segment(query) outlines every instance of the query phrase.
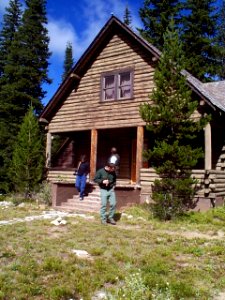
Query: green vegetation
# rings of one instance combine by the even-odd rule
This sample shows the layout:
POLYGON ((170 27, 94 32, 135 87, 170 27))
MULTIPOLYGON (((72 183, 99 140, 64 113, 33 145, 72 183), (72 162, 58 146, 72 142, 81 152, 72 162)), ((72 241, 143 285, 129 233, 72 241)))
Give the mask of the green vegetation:
MULTIPOLYGON (((36 300, 81 299, 89 300, 100 292, 104 292, 109 300, 143 300, 152 299, 157 300, 164 299, 214 299, 215 294, 225 290, 224 265, 224 228, 225 212, 224 207, 203 213, 190 213, 178 220, 162 223, 149 217, 147 207, 135 207, 125 210, 116 226, 101 226, 98 215, 93 215, 94 219, 84 219, 80 217, 66 217, 68 224, 61 226, 53 226, 50 220, 37 221, 1 226, 0 237, 1 241, 0 260, 0 299, 32 299, 36 300), (74 249, 85 250, 91 255, 88 259, 78 257, 71 251, 74 249)), ((11 210, 11 216, 20 214, 37 215, 37 207, 28 204, 23 207, 0 209, 0 219, 4 220, 11 210)))
MULTIPOLYGON (((1 146, 0 153, 0 191, 5 193, 13 190, 12 179, 9 171, 12 158, 12 154, 17 134, 30 105, 32 105, 36 114, 39 114, 43 108, 42 101, 46 93, 43 89, 43 84, 52 82, 48 76, 48 70, 50 53, 48 48, 49 40, 48 33, 46 27, 47 22, 46 11, 46 0, 26 0, 23 8, 20 0, 10 0, 3 18, 2 30, 0 32, 0 111, 1 115, 0 122, 0 142, 1 146)), ((43 136, 40 135, 40 141, 43 136)))
POLYGON ((29 110, 25 116, 19 132, 18 137, 15 143, 15 147, 13 152, 12 163, 12 180, 15 186, 15 190, 23 194, 25 198, 31 197, 32 192, 34 192, 38 185, 41 181, 43 176, 44 160, 44 149, 39 126, 38 121, 34 114, 32 106, 29 110))
POLYGON ((164 49, 155 72, 154 79, 156 87, 150 97, 150 101, 140 106, 140 112, 143 119, 146 123, 146 127, 153 135, 154 144, 145 154, 146 158, 154 165, 156 171, 160 176, 162 180, 155 180, 153 195, 154 204, 152 205, 155 216, 165 220, 173 218, 192 207, 192 199, 195 192, 193 187, 196 182, 191 177, 192 170, 196 165, 199 159, 204 156, 201 148, 195 146, 198 135, 207 122, 207 117, 202 117, 194 121, 193 116, 198 107, 197 101, 193 101, 190 88, 187 86, 186 79, 182 74, 187 62, 182 49, 182 45, 179 41, 178 33, 174 29, 174 24, 172 20, 164 36, 164 49))
POLYGON ((73 52, 72 43, 70 42, 68 42, 66 46, 64 61, 63 67, 64 71, 62 76, 62 80, 64 80, 67 76, 71 70, 72 66, 73 68, 74 61, 73 56, 73 52))
POLYGON ((143 28, 138 29, 142 36, 159 49, 163 50, 163 36, 171 20, 174 19, 175 29, 179 31, 179 37, 184 46, 184 50, 185 56, 188 60, 188 64, 186 68, 190 73, 200 80, 205 81, 215 81, 215 77, 220 76, 224 76, 224 72, 222 68, 224 57, 224 1, 219 2, 214 0, 204 0, 200 1, 190 0, 181 1, 175 0, 167 0, 163 1, 153 0, 145 0, 139 11, 140 17, 143 23, 143 28))

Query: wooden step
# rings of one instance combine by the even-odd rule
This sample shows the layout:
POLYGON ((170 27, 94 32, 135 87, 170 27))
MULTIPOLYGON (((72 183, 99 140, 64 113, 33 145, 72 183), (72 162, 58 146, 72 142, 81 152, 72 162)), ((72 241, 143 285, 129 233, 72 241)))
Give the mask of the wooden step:
POLYGON ((73 212, 84 213, 95 212, 99 212, 101 204, 100 193, 100 191, 98 187, 97 187, 88 192, 87 197, 86 195, 82 201, 79 199, 79 195, 75 195, 71 198, 67 199, 67 201, 62 202, 60 206, 55 207, 55 209, 59 209, 73 212))

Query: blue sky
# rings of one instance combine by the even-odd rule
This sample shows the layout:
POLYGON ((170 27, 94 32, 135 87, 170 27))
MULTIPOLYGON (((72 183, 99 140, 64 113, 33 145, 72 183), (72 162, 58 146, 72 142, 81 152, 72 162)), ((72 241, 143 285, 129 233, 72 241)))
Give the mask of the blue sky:
MULTIPOLYGON (((61 78, 63 71, 63 63, 65 54, 65 50, 67 42, 71 42, 73 47, 73 54, 75 62, 77 61, 107 21, 110 17, 112 13, 123 21, 124 10, 127 4, 131 12, 133 28, 141 27, 141 22, 138 13, 139 8, 143 5, 143 0, 79 0, 47 0, 47 7, 48 29, 50 40, 49 48, 52 53, 50 60, 49 75, 53 82, 51 85, 45 85, 44 88, 47 92, 46 98, 42 101, 45 106, 56 91, 61 82, 61 78)), ((10 0, 0 0, 0 20, 2 19, 2 15, 6 6, 7 6, 10 0)))

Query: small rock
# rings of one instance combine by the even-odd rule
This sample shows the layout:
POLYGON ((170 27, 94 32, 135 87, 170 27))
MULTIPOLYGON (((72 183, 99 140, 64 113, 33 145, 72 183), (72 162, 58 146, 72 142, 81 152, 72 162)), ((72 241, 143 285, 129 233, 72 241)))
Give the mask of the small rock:
POLYGON ((59 217, 58 218, 52 221, 51 224, 56 225, 56 226, 63 225, 67 224, 67 221, 62 219, 63 218, 59 217))
POLYGON ((88 259, 92 259, 90 255, 87 251, 83 250, 78 250, 74 249, 73 251, 72 249, 72 253, 73 253, 80 258, 88 259))
POLYGON ((6 207, 13 206, 13 203, 8 201, 0 201, 0 206, 6 207))
POLYGON ((220 237, 224 237, 224 232, 222 230, 218 230, 217 233, 218 236, 220 237))

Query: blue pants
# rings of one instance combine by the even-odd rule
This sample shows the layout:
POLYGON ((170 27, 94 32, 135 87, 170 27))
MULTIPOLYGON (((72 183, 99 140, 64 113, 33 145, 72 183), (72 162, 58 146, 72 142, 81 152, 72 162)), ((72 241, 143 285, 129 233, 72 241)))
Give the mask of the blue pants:
POLYGON ((88 177, 84 174, 82 175, 76 175, 76 181, 75 186, 80 194, 80 197, 83 198, 85 193, 83 192, 85 192, 86 182, 86 177, 88 177))
POLYGON ((106 221, 106 215, 107 201, 108 203, 108 200, 110 205, 108 218, 112 220, 115 213, 116 207, 116 200, 114 188, 113 188, 109 190, 101 189, 100 188, 101 198, 101 203, 100 216, 102 221, 106 221))

